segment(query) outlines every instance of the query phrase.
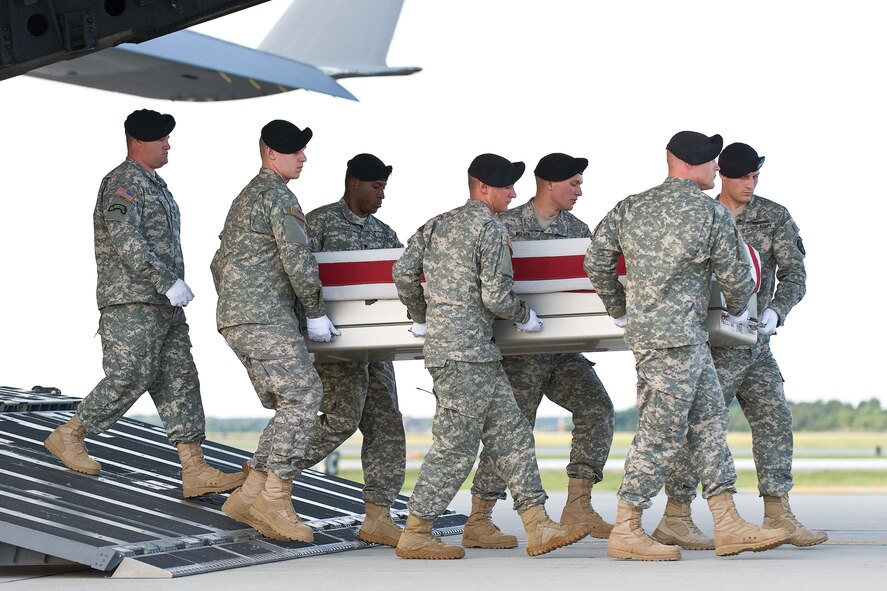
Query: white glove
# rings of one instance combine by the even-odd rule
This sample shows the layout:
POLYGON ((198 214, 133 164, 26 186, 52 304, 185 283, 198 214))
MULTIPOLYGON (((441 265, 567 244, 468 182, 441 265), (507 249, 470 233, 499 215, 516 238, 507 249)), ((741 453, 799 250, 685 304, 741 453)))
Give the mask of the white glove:
POLYGON ((543 323, 542 320, 538 318, 534 310, 530 309, 529 318, 526 323, 515 323, 514 325, 519 332, 541 332, 543 323))
POLYGON ((614 324, 619 328, 625 328, 627 325, 627 315, 626 315, 621 316, 621 317, 613 319, 614 324))
POLYGON ((729 322, 736 324, 743 324, 747 322, 749 318, 749 312, 747 308, 739 315, 737 317, 725 312, 724 316, 727 320, 729 322))
POLYGON ((166 297, 168 298, 172 306, 185 307, 194 298, 194 294, 185 282, 181 279, 176 279, 176 280, 172 287, 165 292, 166 297))
POLYGON ((427 323, 418 323, 414 322, 409 330, 412 335, 417 338, 421 337, 425 337, 427 333, 427 323))
POLYGON ((759 334, 767 336, 774 334, 776 330, 779 318, 778 314, 770 308, 766 308, 759 318, 757 330, 759 334))
POLYGON ((307 327, 309 339, 320 342, 328 342, 334 339, 335 336, 341 335, 341 333, 333 324, 326 315, 316 318, 307 318, 307 327))

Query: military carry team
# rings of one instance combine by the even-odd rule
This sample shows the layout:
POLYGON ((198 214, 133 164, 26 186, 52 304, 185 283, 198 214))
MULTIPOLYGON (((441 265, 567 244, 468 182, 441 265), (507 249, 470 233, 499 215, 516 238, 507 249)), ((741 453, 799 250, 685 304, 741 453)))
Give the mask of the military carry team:
POLYGON ((362 540, 394 547, 401 558, 451 559, 464 557, 464 548, 515 548, 519 541, 492 523, 493 506, 509 492, 524 524, 528 555, 544 554, 589 536, 608 540, 608 556, 621 559, 679 560, 682 550, 715 550, 718 555, 824 543, 827 534, 807 528, 793 514, 787 496, 792 487, 792 425, 779 370, 768 341, 805 293, 804 245, 787 209, 754 193, 764 159, 751 146, 689 131, 675 133, 666 146, 667 177, 662 184, 620 201, 593 230, 570 213, 580 195, 588 160, 553 152, 535 166, 536 193, 527 203, 508 209, 526 165, 494 154, 480 154, 468 166, 468 201, 427 221, 412 235, 393 269, 393 279, 433 380, 437 406, 432 425, 433 440, 409 501, 409 516, 403 529, 392 520, 390 509, 405 480, 405 437, 392 362, 313 364, 299 324, 305 324, 309 340, 331 341, 340 333, 326 313, 314 252, 404 247, 395 232, 377 217, 393 167, 371 154, 358 154, 346 163, 343 198, 306 214, 288 184, 300 177, 313 131, 283 120, 271 121, 259 131, 260 170, 232 202, 211 267, 217 294, 217 328, 246 370, 262 405, 275 411, 243 473, 225 474, 204 462, 205 419, 184 308, 194 296, 185 279, 178 206, 157 170, 167 163, 174 117, 143 109, 132 112, 123 123, 128 157, 102 180, 93 214, 104 377, 44 445, 70 469, 99 475, 102 466, 89 455, 83 439, 109 429, 147 390, 181 459, 183 497, 231 492, 221 509, 230 517, 275 540, 313 541, 313 530, 296 514, 291 497, 293 479, 361 430, 365 517, 358 534, 362 540), (493 320, 505 318, 519 331, 544 331, 544 320, 514 293, 510 240, 590 239, 584 270, 636 358, 638 429, 627 456, 614 524, 609 523, 591 506, 591 488, 602 479, 613 436, 613 404, 590 359, 580 353, 502 357, 493 337, 493 320), (568 497, 558 522, 548 516, 531 431, 543 395, 570 412, 574 426, 568 471, 568 497), (736 472, 726 441, 729 403, 736 397, 750 424, 760 493, 764 500, 763 528, 741 519, 734 505, 736 472), (711 275, 716 275, 731 322, 746 322, 756 282, 740 251, 745 240, 761 256, 761 287, 757 294, 758 338, 754 346, 710 347, 705 327, 711 275), (478 461, 470 513, 460 545, 447 544, 431 530, 478 461), (713 515, 714 537, 707 537, 693 522, 690 508, 699 484, 713 515), (641 528, 641 515, 664 485, 668 500, 664 516, 651 536, 641 528), (714 200, 705 194, 720 172, 722 190, 714 200), (624 257, 628 281, 619 281, 618 258, 624 257))

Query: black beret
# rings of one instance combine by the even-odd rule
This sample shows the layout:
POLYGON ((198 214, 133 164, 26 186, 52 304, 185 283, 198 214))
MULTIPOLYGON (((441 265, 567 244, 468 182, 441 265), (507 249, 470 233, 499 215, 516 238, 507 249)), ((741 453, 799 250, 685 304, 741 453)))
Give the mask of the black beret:
POLYGON ((584 158, 575 158, 563 153, 553 153, 545 156, 540 160, 534 171, 535 176, 547 181, 557 182, 571 178, 576 175, 584 172, 588 165, 588 159, 584 158))
POLYGON ((667 148, 670 152, 683 161, 693 165, 702 164, 714 160, 720 152, 723 145, 722 137, 718 134, 708 137, 701 133, 690 131, 681 131, 674 135, 668 143, 667 148))
POLYGON ((168 114, 161 114, 156 111, 145 109, 140 109, 132 112, 125 120, 124 125, 126 134, 137 140, 148 142, 159 140, 169 135, 175 127, 176 123, 174 117, 168 114))
POLYGON ((273 120, 264 126, 261 131, 261 138, 268 147, 282 154, 291 154, 297 152, 305 147, 312 137, 313 133, 309 127, 302 130, 290 122, 283 120, 273 120))
POLYGON ((500 156, 489 153, 478 155, 473 161, 468 170, 469 175, 490 186, 500 188, 512 185, 522 176, 525 170, 525 164, 521 162, 511 162, 500 156))
POLYGON ((360 153, 347 162, 347 174, 351 177, 363 181, 372 181, 387 180, 392 172, 393 168, 391 165, 386 166, 379 158, 371 154, 365 153, 360 153))
POLYGON ((718 162, 720 169, 720 173, 724 176, 730 178, 740 178, 752 172, 759 170, 765 161, 765 157, 759 156, 755 150, 749 145, 742 143, 733 143, 724 148, 720 155, 718 162))

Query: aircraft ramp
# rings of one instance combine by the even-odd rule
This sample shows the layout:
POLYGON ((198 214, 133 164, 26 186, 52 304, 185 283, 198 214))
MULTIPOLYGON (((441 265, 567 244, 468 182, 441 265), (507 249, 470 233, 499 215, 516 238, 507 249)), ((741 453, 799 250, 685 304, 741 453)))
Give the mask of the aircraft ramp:
MULTIPOLYGON (((293 483, 294 508, 315 531, 314 544, 270 540, 232 520, 220 511, 226 495, 212 495, 186 500, 181 497, 180 466, 176 449, 170 445, 162 428, 125 418, 102 435, 86 437, 90 454, 103 464, 101 475, 91 476, 68 470, 42 446, 50 431, 69 419, 80 399, 65 397, 53 389, 25 390, 0 387, 0 567, 84 565, 123 578, 169 578, 368 547, 356 535, 364 517, 360 484, 314 471, 306 471, 293 483)), ((203 444, 207 462, 226 472, 238 471, 251 453, 208 441, 203 444)), ((434 525, 438 535, 460 534, 467 517, 448 511, 434 525)), ((407 516, 406 497, 400 496, 392 509, 395 521, 402 524, 407 516)))

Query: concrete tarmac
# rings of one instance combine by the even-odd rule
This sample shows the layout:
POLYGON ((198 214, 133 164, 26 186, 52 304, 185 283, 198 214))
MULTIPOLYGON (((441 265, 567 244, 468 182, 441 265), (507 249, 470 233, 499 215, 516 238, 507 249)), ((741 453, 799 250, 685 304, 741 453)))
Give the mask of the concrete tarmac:
MULTIPOLYGON (((404 560, 396 557, 392 548, 377 547, 167 580, 125 580, 108 578, 108 574, 91 570, 54 574, 39 571, 21 572, 0 570, 0 590, 43 591, 113 590, 128 591, 188 591, 345 590, 467 590, 632 589, 679 590, 714 589, 718 591, 738 590, 883 589, 887 583, 887 494, 795 494, 790 497, 795 514, 810 527, 827 531, 831 539, 823 545, 806 548, 786 546, 762 553, 745 553, 731 557, 716 557, 714 551, 683 551, 683 560, 669 563, 614 560, 606 556, 606 540, 588 539, 537 558, 527 556, 522 525, 509 500, 497 504, 493 518, 503 531, 517 535, 521 546, 512 550, 467 549, 464 559, 447 561, 404 560)), ((754 523, 761 523, 763 502, 753 493, 738 493, 735 498, 741 516, 754 523)), ((593 505, 608 520, 615 518, 616 498, 613 492, 593 493, 593 505)), ((661 493, 642 519, 648 533, 655 529, 666 502, 661 493)), ((694 518, 704 532, 711 533, 711 518, 705 502, 698 498, 693 506, 694 518)), ((558 519, 567 493, 553 492, 546 505, 551 518, 558 519)), ((470 508, 470 494, 461 491, 450 507, 466 515, 470 508)), ((458 545, 459 536, 446 539, 458 545)))

